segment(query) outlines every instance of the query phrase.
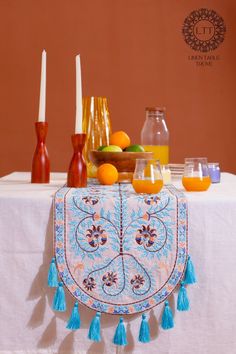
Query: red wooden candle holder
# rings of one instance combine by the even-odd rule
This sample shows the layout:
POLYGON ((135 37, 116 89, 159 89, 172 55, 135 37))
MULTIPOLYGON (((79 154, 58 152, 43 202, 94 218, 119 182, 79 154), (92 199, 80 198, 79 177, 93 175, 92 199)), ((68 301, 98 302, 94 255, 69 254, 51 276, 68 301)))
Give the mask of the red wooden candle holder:
POLYGON ((72 144, 74 149, 74 153, 72 159, 70 163, 67 179, 67 186, 69 187, 82 188, 87 186, 87 173, 86 164, 83 156, 82 153, 85 143, 86 138, 86 134, 81 133, 83 134, 76 134, 72 135, 72 144))
POLYGON ((45 141, 47 135, 48 127, 48 123, 46 122, 36 122, 35 124, 37 139, 37 145, 34 154, 32 164, 31 183, 49 183, 50 179, 50 163, 48 153, 46 146, 45 141))

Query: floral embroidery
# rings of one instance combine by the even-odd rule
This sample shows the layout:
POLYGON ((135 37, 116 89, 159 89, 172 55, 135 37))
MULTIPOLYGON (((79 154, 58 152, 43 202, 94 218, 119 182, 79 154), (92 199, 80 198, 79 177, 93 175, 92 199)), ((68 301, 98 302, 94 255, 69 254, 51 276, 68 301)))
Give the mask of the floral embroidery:
POLYGON ((96 286, 96 284, 94 278, 90 277, 86 278, 83 281, 84 286, 87 290, 92 291, 96 286))
POLYGON ((142 312, 158 304, 165 299, 179 283, 183 276, 187 258, 186 200, 180 193, 170 186, 164 188, 158 196, 154 195, 139 196, 134 194, 131 185, 116 184, 111 187, 107 186, 93 185, 89 183, 87 189, 62 189, 55 194, 61 199, 55 204, 55 256, 60 276, 68 289, 75 298, 95 310, 115 314, 125 314, 142 312))
POLYGON ((92 247, 96 247, 99 245, 97 244, 103 245, 105 244, 107 240, 107 236, 104 229, 99 225, 99 226, 92 225, 92 227, 91 228, 87 230, 86 236, 88 240, 89 245, 92 247))
POLYGON ((100 215, 99 214, 95 212, 93 215, 93 220, 96 221, 100 220, 100 215))
POLYGON ((138 229, 138 233, 136 236, 136 242, 140 245, 142 245, 145 242, 146 245, 148 247, 152 246, 154 243, 157 236, 156 231, 156 229, 152 228, 149 224, 147 227, 144 225, 143 224, 141 229, 138 229))
POLYGON ((59 241, 58 244, 58 248, 63 248, 63 243, 59 241))
POLYGON ((143 276, 142 276, 139 274, 136 275, 132 278, 130 282, 131 284, 132 286, 133 284, 133 288, 138 289, 143 285, 145 281, 144 280, 143 276))
POLYGON ((144 199, 144 202, 148 205, 153 205, 157 204, 160 199, 158 196, 150 196, 152 197, 148 197, 144 199))
POLYGON ((150 219, 150 215, 147 211, 143 216, 142 218, 147 221, 151 220, 150 219))
POLYGON ((82 199, 86 205, 87 204, 94 205, 98 203, 98 199, 94 198, 90 196, 85 196, 87 197, 83 197, 82 199))
POLYGON ((103 275, 102 279, 105 285, 107 286, 111 286, 117 282, 117 274, 112 272, 110 272, 106 273, 105 275, 103 275))

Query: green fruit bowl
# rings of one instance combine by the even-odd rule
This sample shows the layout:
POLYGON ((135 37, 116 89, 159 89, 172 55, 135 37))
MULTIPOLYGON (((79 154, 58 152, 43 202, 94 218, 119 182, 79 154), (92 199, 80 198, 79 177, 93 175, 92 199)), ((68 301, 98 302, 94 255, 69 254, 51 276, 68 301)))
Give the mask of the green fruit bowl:
POLYGON ((92 163, 97 167, 105 163, 109 163, 115 166, 117 169, 119 173, 125 173, 134 172, 135 168, 136 159, 152 159, 153 157, 153 153, 151 152, 111 152, 103 151, 91 150, 89 153, 89 158, 92 163))

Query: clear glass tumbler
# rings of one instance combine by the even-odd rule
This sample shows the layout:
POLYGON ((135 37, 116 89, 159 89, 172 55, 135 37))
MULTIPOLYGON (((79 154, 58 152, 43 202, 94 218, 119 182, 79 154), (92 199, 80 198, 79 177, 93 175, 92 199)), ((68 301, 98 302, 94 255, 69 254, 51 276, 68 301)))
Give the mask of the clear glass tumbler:
POLYGON ((208 158, 186 158, 185 161, 184 172, 182 180, 182 183, 184 187, 187 191, 205 191, 210 187, 211 183, 208 166, 207 159, 208 158))
POLYGON ((136 165, 133 177, 132 185, 136 193, 153 194, 159 193, 163 186, 163 180, 160 165, 159 160, 147 159, 137 159, 136 161, 136 165))

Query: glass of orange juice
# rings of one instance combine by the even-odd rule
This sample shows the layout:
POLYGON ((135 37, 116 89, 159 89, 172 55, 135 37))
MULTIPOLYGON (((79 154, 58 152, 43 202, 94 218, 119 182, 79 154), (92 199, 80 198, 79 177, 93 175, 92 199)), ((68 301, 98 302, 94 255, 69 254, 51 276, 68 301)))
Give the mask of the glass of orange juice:
POLYGON ((205 191, 210 187, 211 183, 208 167, 207 158, 186 158, 185 160, 184 173, 182 179, 182 183, 184 187, 187 191, 205 191))
POLYGON ((136 193, 151 194, 155 194, 159 192, 162 188, 163 186, 163 180, 160 165, 159 160, 147 159, 137 159, 132 183, 134 189, 136 193))

